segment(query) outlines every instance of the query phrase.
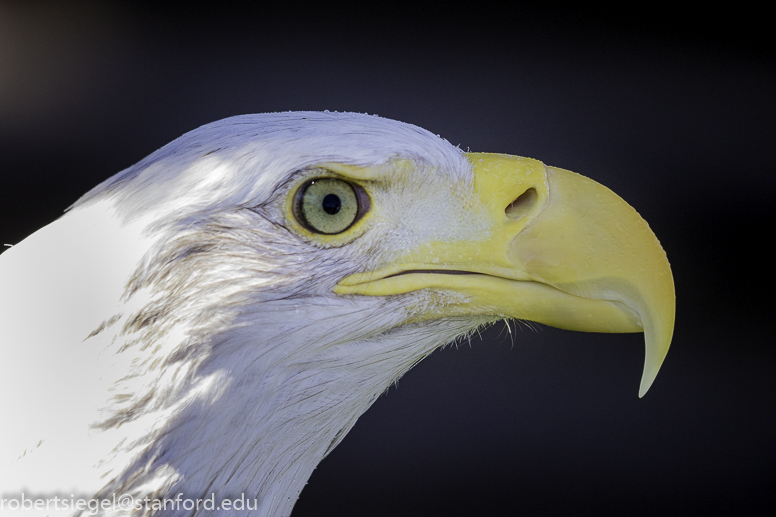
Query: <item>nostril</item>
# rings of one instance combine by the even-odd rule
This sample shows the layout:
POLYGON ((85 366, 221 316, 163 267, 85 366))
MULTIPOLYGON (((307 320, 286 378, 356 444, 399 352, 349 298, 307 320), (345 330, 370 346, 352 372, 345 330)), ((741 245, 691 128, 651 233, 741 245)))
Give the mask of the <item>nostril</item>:
POLYGON ((529 188, 506 207, 505 212, 510 219, 518 219, 523 217, 528 214, 535 204, 538 196, 535 188, 529 188))

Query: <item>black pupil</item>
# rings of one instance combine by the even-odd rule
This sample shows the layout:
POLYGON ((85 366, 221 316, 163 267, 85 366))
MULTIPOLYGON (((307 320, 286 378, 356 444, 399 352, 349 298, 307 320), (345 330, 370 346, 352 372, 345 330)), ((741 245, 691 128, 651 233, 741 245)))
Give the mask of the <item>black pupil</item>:
POLYGON ((341 201, 339 197, 335 194, 329 194, 324 197, 322 204, 323 209, 327 214, 332 215, 336 214, 340 211, 341 207, 341 201))

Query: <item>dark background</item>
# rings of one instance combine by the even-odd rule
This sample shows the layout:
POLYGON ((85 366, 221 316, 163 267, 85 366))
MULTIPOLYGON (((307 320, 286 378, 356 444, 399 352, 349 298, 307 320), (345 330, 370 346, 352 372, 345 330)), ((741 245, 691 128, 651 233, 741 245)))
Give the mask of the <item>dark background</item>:
POLYGON ((772 484, 774 441, 773 253, 776 156, 776 63, 770 16, 739 3, 715 13, 711 4, 688 11, 630 6, 622 9, 514 7, 500 12, 457 3, 372 4, 368 13, 353 5, 182 3, 176 6, 123 3, 0 1, 0 243, 13 244, 53 220, 86 190, 190 129, 217 119, 237 114, 291 110, 330 110, 368 112, 420 125, 466 149, 524 155, 587 175, 611 188, 634 206, 650 224, 666 250, 675 274, 678 305, 674 343, 657 381, 644 399, 636 397, 644 354, 642 336, 581 334, 541 327, 539 331, 498 325, 467 345, 437 351, 378 400, 339 447, 315 471, 295 508, 294 516, 353 515, 457 516, 462 515, 771 515, 775 505, 772 484))

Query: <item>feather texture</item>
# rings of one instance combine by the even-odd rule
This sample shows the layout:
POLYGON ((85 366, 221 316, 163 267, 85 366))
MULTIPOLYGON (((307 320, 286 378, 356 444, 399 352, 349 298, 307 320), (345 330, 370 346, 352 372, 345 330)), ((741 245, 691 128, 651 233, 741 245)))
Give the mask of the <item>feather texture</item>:
MULTIPOLYGON (((69 492, 107 498, 114 494, 132 494, 135 498, 172 496, 182 491, 187 498, 244 496, 258 499, 258 515, 287 516, 313 469, 384 390, 432 350, 495 318, 454 318, 419 324, 404 324, 429 305, 449 303, 443 295, 419 292, 387 297, 336 296, 331 290, 344 276, 394 262, 407 249, 438 238, 452 238, 477 222, 456 209, 471 196, 471 167, 457 147, 416 126, 359 114, 302 112, 239 116, 209 124, 183 136, 91 190, 61 218, 0 255, 0 313, 5 361, 0 364, 0 402, 8 419, 19 425, 2 430, 0 491, 69 492), (345 245, 323 246, 289 230, 283 208, 292 188, 328 161, 382 169, 371 193, 381 208, 362 236, 345 245), (396 159, 410 162, 410 170, 389 167, 396 159)), ((131 509, 111 508, 104 515, 132 513, 131 509)))

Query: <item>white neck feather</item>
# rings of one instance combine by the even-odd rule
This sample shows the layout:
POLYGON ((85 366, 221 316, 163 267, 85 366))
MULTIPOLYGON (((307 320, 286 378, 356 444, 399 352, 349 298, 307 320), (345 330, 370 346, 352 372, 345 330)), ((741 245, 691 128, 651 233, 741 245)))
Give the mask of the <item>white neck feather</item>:
MULTIPOLYGON (((338 305, 328 304, 316 311, 294 307, 293 302, 281 302, 263 315, 262 322, 210 337, 210 357, 192 367, 187 395, 176 394, 176 400, 187 400, 172 410, 163 410, 164 426, 154 425, 148 441, 131 451, 137 458, 137 449, 143 449, 142 455, 103 493, 132 493, 144 497, 171 497, 180 492, 187 498, 241 498, 258 501, 258 515, 287 516, 315 467, 344 436, 376 398, 412 366, 437 347, 472 328, 472 320, 454 320, 421 326, 409 325, 390 330, 402 316, 400 305, 374 299, 369 317, 384 319, 381 326, 370 321, 371 334, 354 339, 353 310, 364 310, 344 300, 338 305), (313 335, 304 328, 289 332, 283 325, 272 321, 284 321, 283 311, 298 310, 296 317, 317 331, 313 335), (216 382, 219 390, 202 389, 216 382), (385 330, 381 335, 373 331, 378 326, 385 330)), ((146 415, 155 421, 160 413, 152 411, 146 415)))

